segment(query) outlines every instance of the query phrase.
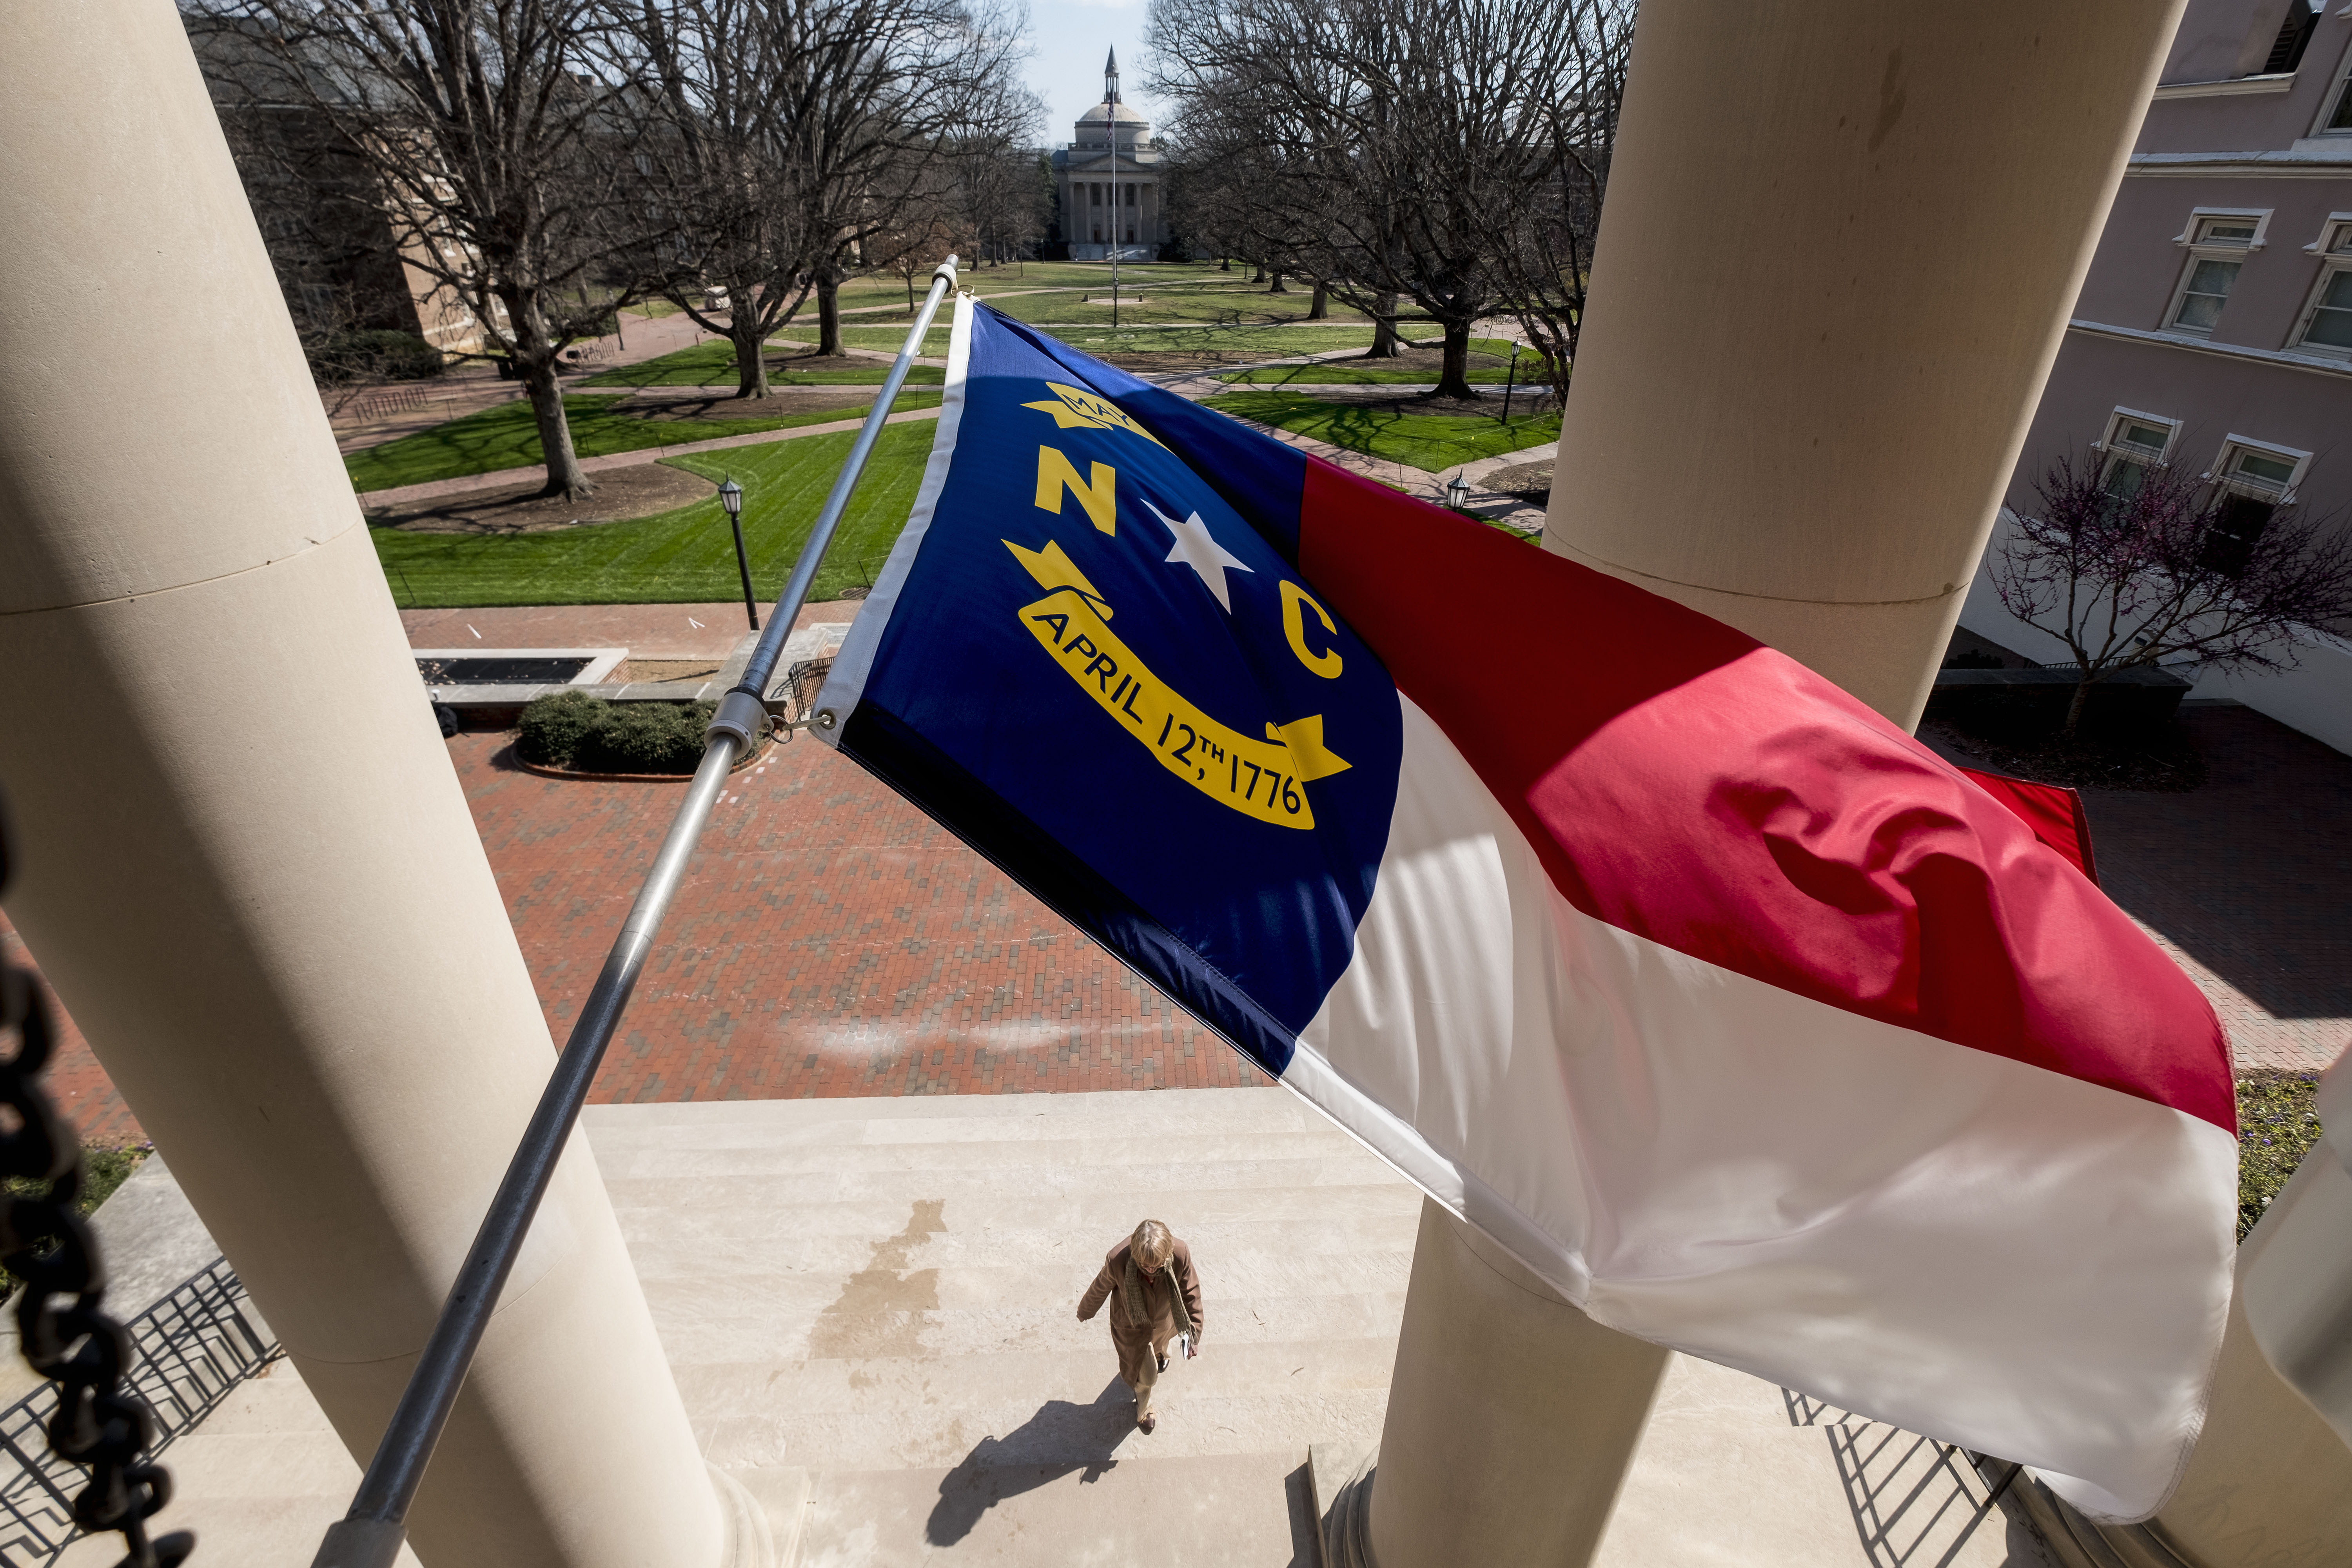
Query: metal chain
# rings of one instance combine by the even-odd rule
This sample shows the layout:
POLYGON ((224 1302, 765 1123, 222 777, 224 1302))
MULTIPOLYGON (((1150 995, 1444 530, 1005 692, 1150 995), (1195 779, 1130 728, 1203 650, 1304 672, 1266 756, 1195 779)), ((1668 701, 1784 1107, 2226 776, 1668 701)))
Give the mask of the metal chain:
MULTIPOLYGON (((0 966, 0 1035, 17 1038, 14 1055, 0 1058, 0 1106, 13 1112, 14 1131, 0 1132, 0 1176, 47 1184, 43 1196, 0 1193, 0 1263, 26 1282, 16 1313, 22 1352, 35 1372, 58 1384, 58 1406, 47 1429, 52 1452, 89 1469, 91 1479, 72 1505, 76 1523, 91 1533, 120 1531, 129 1550, 116 1568, 172 1568, 187 1559, 196 1543, 193 1532, 180 1531, 150 1541, 145 1521, 169 1503, 169 1472, 146 1459, 152 1421, 145 1403, 124 1384, 134 1352, 125 1327, 100 1310, 106 1280, 94 1237, 76 1207, 86 1176, 79 1142, 36 1080, 48 1066, 56 1038, 46 997, 29 971, 0 966)), ((0 811, 0 892, 7 887, 13 858, 5 811, 0 811)))

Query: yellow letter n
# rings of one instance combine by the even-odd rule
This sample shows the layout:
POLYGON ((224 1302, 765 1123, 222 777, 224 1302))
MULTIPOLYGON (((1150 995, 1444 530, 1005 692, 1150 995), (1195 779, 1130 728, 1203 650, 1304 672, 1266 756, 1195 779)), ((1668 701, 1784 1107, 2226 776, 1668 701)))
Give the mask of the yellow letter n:
POLYGON ((1091 462, 1091 483, 1082 479, 1074 466, 1058 449, 1040 445, 1035 495, 1035 506, 1060 515, 1065 487, 1076 498, 1098 531, 1115 535, 1115 469, 1103 462, 1091 462))

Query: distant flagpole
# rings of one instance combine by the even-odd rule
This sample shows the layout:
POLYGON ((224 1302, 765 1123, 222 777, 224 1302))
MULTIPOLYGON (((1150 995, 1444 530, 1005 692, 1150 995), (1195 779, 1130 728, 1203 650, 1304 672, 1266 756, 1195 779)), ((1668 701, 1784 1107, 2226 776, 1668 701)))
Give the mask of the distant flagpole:
POLYGON ((1116 331, 1119 324, 1119 216, 1117 133, 1118 77, 1114 48, 1107 58, 1105 103, 1111 159, 1109 186, 1111 194, 1108 232, 1109 236, 1113 319, 1111 323, 1116 331))

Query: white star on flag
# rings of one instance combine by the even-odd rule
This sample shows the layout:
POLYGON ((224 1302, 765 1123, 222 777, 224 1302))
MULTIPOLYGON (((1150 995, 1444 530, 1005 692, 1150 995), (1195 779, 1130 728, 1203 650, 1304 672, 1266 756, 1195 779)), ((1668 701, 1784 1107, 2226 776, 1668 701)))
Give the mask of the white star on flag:
POLYGON ((1196 510, 1181 522, 1170 517, 1147 500, 1143 502, 1172 532, 1175 543, 1165 561, 1191 565, 1229 615, 1232 607, 1224 569, 1229 566, 1247 573, 1255 570, 1217 543, 1196 510))

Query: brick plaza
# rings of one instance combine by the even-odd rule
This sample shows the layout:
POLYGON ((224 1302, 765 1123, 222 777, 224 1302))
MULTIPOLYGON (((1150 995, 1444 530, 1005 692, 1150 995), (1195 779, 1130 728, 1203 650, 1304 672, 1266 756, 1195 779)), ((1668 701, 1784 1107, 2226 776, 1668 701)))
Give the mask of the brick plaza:
MULTIPOLYGON (((738 774, 707 831, 594 1090, 602 1102, 1266 1085, 1269 1080, 982 859, 845 760, 806 738, 770 748, 759 765, 738 774)), ((2196 707, 2182 715, 2209 756, 2209 784, 2186 795, 2093 791, 2087 805, 2105 888, 2199 981, 2229 1028, 2239 1068, 2316 1068, 2352 1043, 2352 760, 2242 707, 2196 707)), ((520 771, 503 732, 459 734, 448 746, 554 1037, 562 1041, 675 808, 682 784, 554 781, 520 771)), ((135 1142, 140 1130, 69 1021, 51 1084, 91 1142, 135 1142)), ((0 921, 0 952, 24 962, 23 942, 0 921)))

